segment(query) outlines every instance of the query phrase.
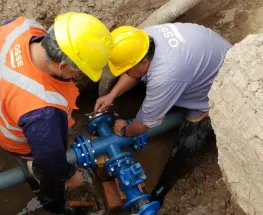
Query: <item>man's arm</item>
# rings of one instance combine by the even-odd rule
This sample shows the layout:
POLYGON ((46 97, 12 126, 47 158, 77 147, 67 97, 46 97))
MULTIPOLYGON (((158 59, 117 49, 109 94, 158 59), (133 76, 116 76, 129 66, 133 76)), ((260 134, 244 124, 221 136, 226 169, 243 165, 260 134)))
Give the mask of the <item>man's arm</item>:
POLYGON ((27 139, 32 151, 32 155, 36 164, 43 170, 45 177, 53 181, 65 181, 71 178, 75 174, 76 170, 74 165, 67 163, 66 154, 66 148, 68 140, 68 126, 67 113, 59 109, 51 107, 46 107, 28 113, 19 118, 19 124, 23 129, 23 131, 27 139))
POLYGON ((99 98, 96 103, 94 109, 95 112, 102 112, 106 110, 113 102, 116 98, 120 96, 136 85, 139 81, 125 74, 123 74, 120 78, 117 83, 111 91, 110 93, 105 96, 99 98))
POLYGON ((147 126, 142 124, 137 120, 135 119, 129 126, 128 123, 126 120, 118 119, 120 120, 116 120, 114 126, 114 130, 117 135, 121 136, 123 135, 121 131, 121 128, 122 130, 124 126, 126 126, 125 131, 125 136, 135 136, 148 130, 150 128, 147 126))
MULTIPOLYGON (((126 136, 135 136, 146 131, 150 128, 154 127, 161 124, 163 119, 168 111, 173 107, 184 91, 187 85, 187 82, 166 81, 156 86, 151 86, 147 87, 146 97, 138 113, 135 120, 130 124, 126 126, 126 136)), ((120 122, 116 121, 114 128, 114 131, 118 134, 120 134, 120 129, 124 126, 124 122, 120 122)))
POLYGON ((110 94, 115 98, 116 98, 120 96, 124 93, 131 89, 132 88, 139 82, 138 80, 127 75, 128 74, 123 74, 120 78, 116 85, 114 87, 111 91, 110 94))

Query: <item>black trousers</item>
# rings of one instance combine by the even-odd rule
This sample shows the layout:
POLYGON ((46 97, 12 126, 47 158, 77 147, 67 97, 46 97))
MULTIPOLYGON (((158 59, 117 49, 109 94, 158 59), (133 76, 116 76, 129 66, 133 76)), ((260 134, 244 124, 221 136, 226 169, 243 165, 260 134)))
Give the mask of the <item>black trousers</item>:
POLYGON ((208 135, 213 132, 210 119, 208 115, 203 118, 199 120, 201 121, 196 120, 190 121, 185 120, 185 121, 181 126, 178 131, 176 135, 172 153, 169 159, 155 188, 152 193, 152 200, 159 201, 162 206, 165 196, 168 192, 173 186, 181 175, 183 171, 186 167, 188 163, 189 158, 191 158, 195 156, 197 152, 205 146, 208 135))
POLYGON ((34 163, 33 161, 32 166, 33 176, 28 170, 27 163, 28 161, 23 159, 19 157, 16 157, 18 162, 24 173, 26 178, 26 181, 29 185, 31 189, 41 203, 44 209, 48 212, 58 214, 71 214, 71 212, 66 209, 65 206, 65 201, 64 197, 65 191, 65 182, 54 182, 49 180, 44 177, 42 172, 41 169, 37 167, 34 163))

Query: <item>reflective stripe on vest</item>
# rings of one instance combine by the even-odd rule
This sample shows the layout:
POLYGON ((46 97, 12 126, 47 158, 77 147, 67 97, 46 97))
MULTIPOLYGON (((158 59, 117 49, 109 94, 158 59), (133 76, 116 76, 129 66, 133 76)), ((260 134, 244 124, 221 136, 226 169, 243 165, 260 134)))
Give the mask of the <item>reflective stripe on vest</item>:
MULTIPOLYGON (((30 27, 35 27, 43 29, 41 25, 35 21, 30 19, 28 19, 23 22, 23 24, 17 27, 7 36, 4 44, 1 51, 0 56, 0 80, 1 78, 34 95, 50 104, 54 104, 63 106, 68 107, 68 101, 64 97, 64 96, 59 93, 45 90, 44 86, 36 81, 28 77, 13 70, 5 65, 7 55, 10 48, 15 40, 26 31, 30 30, 30 27)), ((22 131, 22 129, 18 127, 13 126, 8 123, 2 112, 1 103, 0 104, 0 116, 3 120, 7 128, 0 126, 0 131, 9 139, 16 141, 23 142, 27 142, 26 138, 18 137, 12 134, 9 130, 18 131, 22 131)))
POLYGON ((18 137, 9 132, 9 131, 2 126, 0 126, 0 130, 4 135, 6 137, 12 140, 20 142, 27 142, 27 139, 26 138, 18 137))
POLYGON ((4 122, 7 129, 12 130, 18 131, 22 131, 22 129, 21 128, 10 125, 5 118, 2 112, 1 101, 1 97, 0 100, 0 118, 2 118, 4 122))

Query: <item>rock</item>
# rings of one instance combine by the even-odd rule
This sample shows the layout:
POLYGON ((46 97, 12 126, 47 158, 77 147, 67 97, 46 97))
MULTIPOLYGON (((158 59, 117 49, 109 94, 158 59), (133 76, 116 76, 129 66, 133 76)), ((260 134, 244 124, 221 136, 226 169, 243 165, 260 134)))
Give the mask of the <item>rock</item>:
POLYGON ((228 209, 229 205, 226 201, 227 200, 222 200, 220 203, 220 208, 224 209, 228 209))
POLYGON ((225 208, 227 204, 226 204, 225 200, 222 200, 220 203, 220 207, 223 208, 225 208))
MULTIPOLYGON (((210 115, 217 140, 218 154, 218 163, 232 195, 237 202, 246 214, 263 214, 263 203, 262 205, 263 194, 263 100, 263 33, 256 35, 250 35, 240 42, 234 45, 228 52, 226 56, 225 61, 219 72, 213 84, 209 94, 210 102, 210 115)), ((226 214, 230 211, 225 210, 226 214)))

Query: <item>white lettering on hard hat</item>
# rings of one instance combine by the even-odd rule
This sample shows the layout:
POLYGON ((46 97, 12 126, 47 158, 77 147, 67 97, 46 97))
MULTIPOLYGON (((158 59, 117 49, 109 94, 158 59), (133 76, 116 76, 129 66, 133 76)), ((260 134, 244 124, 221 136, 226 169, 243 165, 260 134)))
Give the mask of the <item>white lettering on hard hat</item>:
POLYGON ((17 67, 20 67, 24 65, 21 54, 20 44, 16 44, 14 48, 15 56, 17 67))
POLYGON ((177 29, 175 25, 171 24, 168 24, 164 25, 157 25, 152 27, 155 28, 156 28, 162 33, 163 37, 167 38, 168 39, 168 43, 170 47, 174 47, 173 48, 178 46, 180 42, 182 43, 186 43, 186 41, 185 40, 177 29))

